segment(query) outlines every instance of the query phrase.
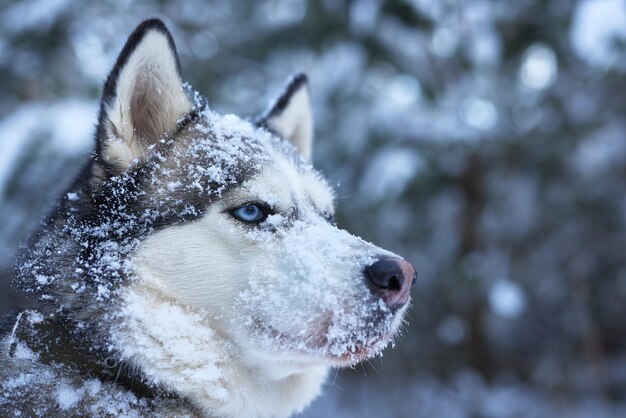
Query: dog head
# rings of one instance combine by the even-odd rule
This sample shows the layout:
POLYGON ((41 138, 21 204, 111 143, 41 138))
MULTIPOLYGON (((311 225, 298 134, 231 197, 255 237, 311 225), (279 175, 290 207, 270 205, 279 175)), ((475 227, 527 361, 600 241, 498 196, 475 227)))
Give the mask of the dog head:
POLYGON ((125 212, 128 206, 136 207, 132 220, 120 221, 149 224, 151 230, 132 251, 132 287, 206 315, 209 327, 232 343, 243 355, 255 361, 290 361, 315 364, 348 365, 377 353, 390 341, 397 330, 409 300, 409 290, 416 277, 413 267, 402 259, 335 226, 333 190, 310 163, 312 144, 312 117, 305 75, 293 76, 282 95, 255 121, 245 121, 233 115, 220 116, 207 109, 206 101, 184 86, 172 37, 161 22, 154 20, 142 23, 131 36, 105 86, 100 113, 97 158, 92 170, 92 187, 110 195, 112 186, 124 189, 112 194, 131 195, 110 212, 125 212))
POLYGON ((117 380, 122 369, 137 371, 152 390, 161 388, 221 416, 283 416, 306 405, 319 391, 328 366, 346 366, 379 353, 396 334, 408 304, 416 270, 401 258, 344 231, 334 223, 334 191, 311 164, 313 122, 306 76, 297 74, 261 116, 252 120, 211 112, 206 99, 183 83, 173 38, 161 21, 152 19, 141 23, 130 37, 105 83, 96 134, 96 150, 84 175, 73 184, 20 261, 17 282, 24 290, 37 294, 48 323, 69 333, 67 339, 50 338, 49 345, 60 345, 58 353, 67 352, 66 341, 72 342, 75 356, 89 370, 117 380))

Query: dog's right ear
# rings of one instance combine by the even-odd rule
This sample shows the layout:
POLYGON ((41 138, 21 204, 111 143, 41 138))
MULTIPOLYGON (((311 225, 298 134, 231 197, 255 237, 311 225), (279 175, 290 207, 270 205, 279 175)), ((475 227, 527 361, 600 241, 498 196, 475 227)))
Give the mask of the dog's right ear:
POLYGON ((172 36, 162 21, 155 19, 150 19, 141 23, 131 34, 126 43, 105 83, 101 101, 97 132, 97 160, 108 175, 116 175, 126 170, 132 163, 145 157, 150 146, 155 144, 168 132, 176 128, 178 119, 192 110, 192 104, 184 90, 178 57, 172 36))

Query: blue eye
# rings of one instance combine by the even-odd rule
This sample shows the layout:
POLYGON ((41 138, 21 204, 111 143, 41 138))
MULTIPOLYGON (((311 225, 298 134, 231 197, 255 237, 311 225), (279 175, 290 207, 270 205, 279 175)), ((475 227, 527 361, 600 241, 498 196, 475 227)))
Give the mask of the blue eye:
POLYGON ((268 217, 267 213, 256 204, 248 204, 232 211, 231 212, 232 216, 239 220, 243 222, 250 223, 257 223, 262 221, 268 217))

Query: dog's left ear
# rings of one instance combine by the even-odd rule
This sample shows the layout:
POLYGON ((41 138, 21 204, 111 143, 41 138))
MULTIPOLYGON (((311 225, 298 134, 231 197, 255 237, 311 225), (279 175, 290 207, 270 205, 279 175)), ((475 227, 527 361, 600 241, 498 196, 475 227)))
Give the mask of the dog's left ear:
POLYGON ((117 175, 124 171, 136 160, 140 160, 147 155, 149 149, 167 133, 176 128, 178 119, 186 114, 192 109, 192 104, 184 90, 178 57, 172 36, 162 21, 155 19, 150 19, 141 23, 131 34, 105 84, 102 96, 97 134, 97 155, 106 171, 111 175, 117 175))
POLYGON ((256 122, 258 126, 265 127, 274 132, 283 138, 292 142, 303 156, 307 160, 311 158, 313 137, 313 119, 311 106, 309 97, 307 77, 302 73, 298 73, 292 77, 284 91, 260 118, 256 122))

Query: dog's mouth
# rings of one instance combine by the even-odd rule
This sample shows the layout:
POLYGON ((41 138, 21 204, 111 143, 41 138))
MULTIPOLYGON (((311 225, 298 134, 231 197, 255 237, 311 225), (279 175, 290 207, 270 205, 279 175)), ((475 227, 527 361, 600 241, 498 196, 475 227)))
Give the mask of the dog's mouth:
POLYGON ((336 355, 331 354, 328 358, 329 365, 336 367, 344 367, 351 366, 380 354, 383 349, 393 340, 394 333, 381 336, 379 339, 370 341, 366 344, 360 345, 361 344, 356 344, 350 347, 344 354, 336 355))
POLYGON ((393 339, 397 330, 395 323, 396 317, 404 312, 392 313, 388 311, 385 313, 379 312, 375 315, 359 318, 351 317, 347 324, 338 319, 336 312, 328 312, 323 315, 321 320, 315 321, 315 326, 309 327, 307 331, 298 335, 288 331, 281 331, 267 322, 258 319, 254 321, 254 333, 262 338, 265 347, 273 351, 280 351, 294 355, 314 359, 331 366, 338 367, 350 366, 379 354, 393 339))

